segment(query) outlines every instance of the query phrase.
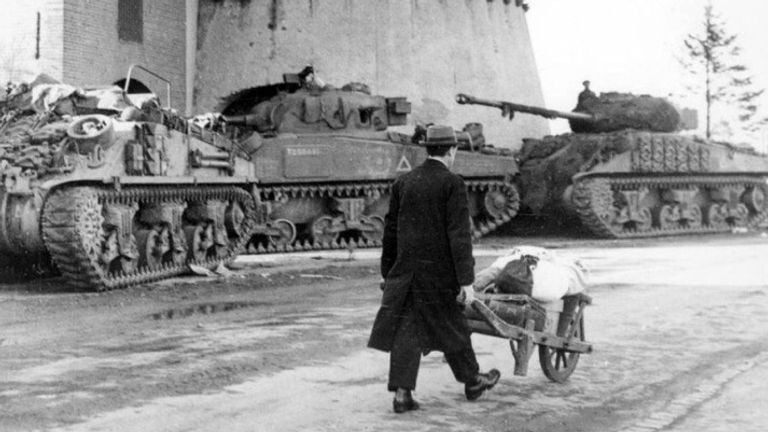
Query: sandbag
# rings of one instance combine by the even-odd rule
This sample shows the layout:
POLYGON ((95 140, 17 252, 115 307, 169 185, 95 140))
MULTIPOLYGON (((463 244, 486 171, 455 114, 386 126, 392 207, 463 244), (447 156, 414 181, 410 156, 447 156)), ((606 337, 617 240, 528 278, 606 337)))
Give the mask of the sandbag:
POLYGON ((507 263, 494 280, 494 284, 497 292, 507 294, 518 294, 531 295, 534 283, 532 270, 536 265, 539 260, 535 257, 530 255, 524 255, 519 258, 514 259, 507 263))

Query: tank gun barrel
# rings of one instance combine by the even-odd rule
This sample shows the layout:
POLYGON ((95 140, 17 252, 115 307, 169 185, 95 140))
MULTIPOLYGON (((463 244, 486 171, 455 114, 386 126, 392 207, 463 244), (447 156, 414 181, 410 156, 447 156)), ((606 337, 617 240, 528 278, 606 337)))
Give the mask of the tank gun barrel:
POLYGON ((567 112, 526 105, 503 101, 489 100, 474 97, 473 96, 461 93, 456 95, 456 100, 458 104, 480 105, 498 108, 502 110, 502 116, 512 119, 516 112, 521 112, 536 115, 550 119, 559 118, 563 118, 571 120, 581 120, 593 122, 597 120, 595 116, 587 113, 573 112, 567 112))
POLYGON ((235 115, 227 116, 223 115, 222 118, 225 123, 233 125, 246 126, 253 126, 257 124, 258 119, 258 115, 254 114, 247 114, 245 115, 235 115))

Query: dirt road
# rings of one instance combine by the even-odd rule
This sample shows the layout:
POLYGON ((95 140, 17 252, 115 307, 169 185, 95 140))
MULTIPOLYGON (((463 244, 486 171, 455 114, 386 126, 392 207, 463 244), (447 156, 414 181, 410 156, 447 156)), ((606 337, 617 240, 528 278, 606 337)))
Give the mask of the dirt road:
MULTIPOLYGON (((752 236, 622 242, 546 240, 525 239, 525 243, 557 247, 560 254, 580 258, 591 269, 593 305, 586 312, 586 334, 596 351, 583 357, 567 385, 552 384, 542 375, 534 355, 527 377, 512 376, 512 356, 505 340, 474 334, 473 339, 481 368, 498 367, 502 372, 501 384, 477 403, 467 403, 439 353, 423 360, 416 396, 424 409, 403 415, 391 414, 391 394, 386 392, 387 355, 364 348, 379 297, 376 253, 320 259, 315 256, 251 263, 226 279, 180 279, 123 291, 97 294, 70 292, 55 279, 18 285, 0 284, 0 430, 121 431, 414 431, 649 431, 660 430, 763 431, 768 420, 762 408, 768 401, 768 371, 768 331, 764 318, 768 309, 768 269, 763 262, 768 252, 768 238, 752 236)), ((499 249, 522 243, 520 239, 488 239, 477 251, 478 269, 489 264, 499 249)))

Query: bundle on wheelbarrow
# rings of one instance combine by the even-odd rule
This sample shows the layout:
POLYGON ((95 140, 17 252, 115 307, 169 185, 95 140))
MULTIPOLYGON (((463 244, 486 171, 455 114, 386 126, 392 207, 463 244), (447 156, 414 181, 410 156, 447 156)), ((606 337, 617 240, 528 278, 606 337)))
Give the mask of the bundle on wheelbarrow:
POLYGON ((478 293, 470 308, 464 310, 470 328, 473 332, 508 339, 515 362, 514 375, 526 376, 529 361, 534 345, 538 345, 540 365, 545 376, 555 382, 564 383, 575 369, 581 353, 592 353, 592 345, 585 342, 584 325, 584 308, 593 301, 588 295, 580 293, 563 297, 561 312, 548 315, 544 306, 527 295, 507 294, 486 294, 478 293))

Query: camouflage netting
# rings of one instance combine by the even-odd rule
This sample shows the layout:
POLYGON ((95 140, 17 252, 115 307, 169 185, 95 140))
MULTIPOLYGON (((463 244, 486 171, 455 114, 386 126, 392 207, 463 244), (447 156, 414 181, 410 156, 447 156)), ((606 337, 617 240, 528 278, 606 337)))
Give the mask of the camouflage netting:
POLYGON ((548 214, 566 217, 569 213, 562 200, 562 194, 571 183, 573 175, 586 169, 600 159, 608 158, 612 154, 619 154, 631 150, 632 140, 625 137, 630 131, 611 134, 589 135, 569 134, 554 136, 548 136, 542 139, 526 139, 517 157, 520 164, 520 185, 523 192, 521 204, 523 208, 535 215, 548 214))
POLYGON ((681 119, 679 111, 669 102, 661 98, 644 95, 638 96, 627 93, 605 92, 598 97, 591 94, 582 98, 574 111, 588 113, 594 115, 597 121, 569 120, 571 130, 576 133, 593 133, 612 132, 627 129, 632 129, 659 132, 673 132, 679 129, 681 119))

